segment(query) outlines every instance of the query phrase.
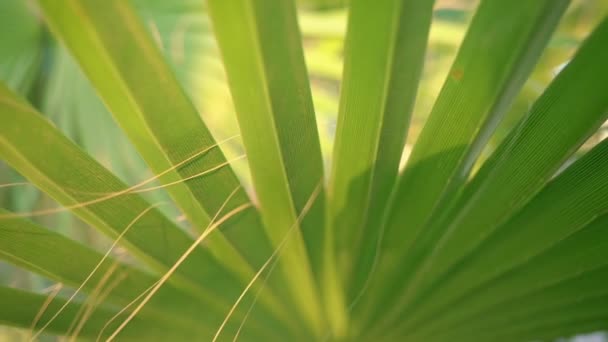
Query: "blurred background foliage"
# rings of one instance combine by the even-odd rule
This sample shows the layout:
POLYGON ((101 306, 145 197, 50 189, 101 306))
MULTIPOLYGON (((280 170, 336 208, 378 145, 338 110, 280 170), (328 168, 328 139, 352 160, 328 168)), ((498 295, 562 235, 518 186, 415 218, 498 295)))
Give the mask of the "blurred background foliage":
MULTIPOLYGON (((143 161, 114 121, 73 59, 50 35, 40 17, 34 1, 2 0, 0 4, 0 79, 25 97, 60 128, 70 138, 114 173, 128 183, 132 184, 152 176, 143 161)), ((238 134, 238 128, 219 52, 214 39, 203 0, 130 0, 135 6, 215 138, 220 141, 238 134)), ((347 0, 298 0, 300 25, 326 168, 330 160, 336 122, 342 65, 342 56, 347 14, 347 0)), ((513 125, 527 111, 551 80, 567 62, 582 40, 608 12, 608 0, 574 0, 531 76, 484 153, 486 157, 513 125)), ((405 160, 439 92, 478 1, 474 0, 437 0, 424 69, 404 156, 405 160)), ((34 218, 39 222, 99 250, 109 245, 108 239, 68 213, 34 218)), ((15 211, 28 211, 56 206, 52 199, 26 184, 15 187, 0 186, 0 201, 3 207, 15 211)), ((54 284, 41 277, 0 262, 0 283, 44 292, 54 284)), ((18 174, 0 161, 0 184, 25 182, 18 174)), ((242 155, 244 150, 239 139, 232 139, 221 146, 229 159, 242 155)), ((242 159, 234 162, 235 171, 245 184, 250 184, 247 162, 242 159)), ((0 341, 10 341, 24 336, 22 330, 0 327, 0 341)), ((587 150, 607 134, 605 128, 582 147, 587 150)), ((180 214, 174 207, 162 206, 166 213, 179 221, 180 214)), ((157 201, 168 197, 160 190, 146 195, 157 201)), ((601 341, 604 336, 595 334, 586 338, 601 341)), ((153 78, 141 82, 155 82, 153 78)))

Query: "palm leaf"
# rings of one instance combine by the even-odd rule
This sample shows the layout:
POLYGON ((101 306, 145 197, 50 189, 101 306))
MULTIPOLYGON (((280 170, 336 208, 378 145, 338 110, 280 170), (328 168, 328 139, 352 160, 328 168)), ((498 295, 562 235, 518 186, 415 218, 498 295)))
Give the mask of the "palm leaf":
POLYGON ((0 52, 0 77, 11 89, 27 95, 35 81, 40 62, 42 51, 40 43, 43 39, 43 32, 40 24, 32 14, 31 9, 26 2, 15 0, 7 0, 0 3, 0 20, 6 28, 0 34, 0 39, 3 43, 0 52))
MULTIPOLYGON (((15 218, 4 220, 0 233, 0 258, 42 275, 67 286, 78 288, 87 293, 94 292, 95 288, 109 274, 117 283, 110 292, 106 294, 104 301, 109 304, 118 304, 124 308, 154 285, 159 277, 123 263, 112 256, 104 256, 80 244, 47 229, 35 225, 23 219, 15 218)), ((202 301, 172 286, 165 286, 145 308, 142 314, 155 316, 190 330, 194 330, 193 334, 200 334, 211 337, 222 316, 226 312, 218 310, 202 301)), ((55 313, 65 315, 64 310, 57 309, 55 313)), ((0 211, 4 215, 10 214, 5 211, 0 211)))
MULTIPOLYGON (((72 0, 61 3, 39 0, 45 22, 66 50, 53 46, 54 61, 35 74, 44 101, 29 104, 4 85, 0 86, 0 158, 64 207, 0 211, 0 259, 41 276, 41 282, 58 282, 51 294, 0 287, 0 323, 30 329, 31 338, 46 332, 83 339, 170 340, 372 340, 395 341, 494 340, 498 341, 551 339, 607 328, 608 235, 608 141, 596 132, 608 117, 608 48, 608 19, 604 18, 555 76, 542 75, 550 66, 534 67, 539 60, 555 59, 572 49, 572 36, 561 36, 580 4, 567 13, 568 0, 515 3, 487 0, 481 1, 427 121, 420 132, 418 110, 429 104, 429 84, 441 78, 432 73, 452 58, 433 56, 437 47, 455 52, 467 14, 459 10, 433 10, 433 1, 389 0, 374 3, 352 0, 347 11, 305 12, 301 37, 295 1, 252 0, 164 3, 160 2, 72 0), (117 145, 129 143, 108 119, 110 114, 133 145, 130 153, 142 175, 128 176, 130 170, 116 168, 117 176, 102 166, 115 156, 97 156, 99 132, 81 130, 73 123, 111 127, 117 145), (233 112, 225 97, 229 87, 252 179, 240 183, 222 149, 227 132, 217 126, 219 116, 233 112), (70 211, 115 241, 105 255, 58 232, 67 232, 65 221, 39 220, 35 218, 70 211), (175 44, 190 19, 196 21, 202 55, 175 44), (210 107, 195 89, 202 89, 222 103, 221 115, 207 115, 210 107), (333 111, 339 111, 332 162, 328 151, 333 111), (339 107, 336 101, 342 51, 345 64, 339 107), (32 106, 40 106, 59 124, 56 128, 32 106), (399 174, 404 145, 411 154, 399 174), (98 116, 84 116, 89 101, 98 116), (127 257, 113 251, 116 245, 126 248, 127 257), (59 89, 72 78, 74 90, 59 89), (324 169, 330 170, 326 197, 324 169), (70 93, 83 101, 65 101, 70 93), (550 40, 559 23, 558 39, 550 40), (317 124, 313 104, 321 114, 317 124)), ((22 201, 25 184, 3 184, 22 201)), ((27 65, 23 70, 36 70, 31 58, 8 59, 27 65)), ((37 27, 35 19, 18 28, 37 27)), ((18 67, 19 80, 30 77, 18 67)), ((235 141, 227 155, 242 147, 235 141)))
MULTIPOLYGON (((608 74, 608 70, 602 62, 607 55, 604 47, 608 38, 608 21, 604 21, 587 40, 569 64, 558 76, 536 103, 529 114, 513 130, 471 182, 470 187, 465 198, 467 209, 460 212, 450 225, 449 234, 456 238, 452 242, 442 241, 443 254, 436 254, 434 263, 440 264, 459 258, 454 253, 449 244, 458 244, 458 256, 467 253, 469 248, 478 244, 491 234, 495 227, 513 214, 544 186, 573 153, 597 130, 608 117, 608 101, 601 90, 608 74), (573 112, 578 114, 575 124, 563 119, 573 112), (470 210, 475 210, 474 218, 469 214, 470 210), (499 206, 493 203, 510 203, 499 206)), ((593 202, 585 200, 585 204, 593 211, 593 202)), ((440 266, 435 266, 435 272, 431 276, 441 271, 440 266)), ((448 235, 445 239, 451 239, 448 235)))
MULTIPOLYGON (((482 1, 442 89, 424 128, 418 138, 392 196, 393 209, 385 215, 384 260, 380 260, 379 270, 384 268, 383 263, 393 265, 389 272, 399 276, 394 282, 401 285, 406 283, 424 254, 432 247, 438 233, 424 227, 447 206, 464 185, 474 161, 532 69, 566 7, 568 1, 549 1, 528 3, 526 9, 511 3, 488 1, 482 1), (480 54, 479 50, 489 50, 490 46, 497 47, 492 54, 480 54), (512 22, 518 22, 517 29, 513 29, 512 22), (395 260, 404 260, 407 264, 402 264, 395 260), (475 96, 463 96, 463 94, 475 94, 475 96)), ((393 294, 387 291, 383 296, 388 301, 393 294)), ((372 283, 369 292, 374 291, 372 283)), ((381 302, 379 308, 388 302, 381 302)))
MULTIPOLYGON (((48 296, 0 286, 0 299, 5 306, 12 308, 8 310, 0 310, 0 322, 24 328, 30 328, 32 322, 37 321, 37 326, 44 326, 59 308, 65 304, 65 299, 55 298, 45 307, 48 296), (46 308, 40 317, 36 320, 41 308, 46 308)), ((188 330, 172 329, 161 320, 143 316, 135 322, 124 332, 124 338, 128 340, 142 338, 153 341, 161 341, 174 338, 183 339, 192 334, 188 330), (156 321, 152 326, 147 326, 150 320, 156 321)), ((102 330, 106 322, 110 320, 116 311, 105 308, 97 308, 79 333, 83 336, 93 340, 102 330)), ((84 304, 76 302, 68 304, 64 315, 60 316, 48 326, 48 331, 57 334, 62 334, 69 330, 71 324, 84 304)), ((106 329, 111 331, 113 326, 111 325, 106 329)))
POLYGON ((410 289, 402 295, 403 303, 412 299, 417 289, 427 284, 426 280, 443 272, 487 237, 496 225, 503 222, 526 203, 550 178, 566 160, 607 119, 606 102, 596 82, 602 82, 601 50, 606 38, 606 22, 597 28, 565 70, 560 74, 534 106, 530 113, 501 145, 472 181, 465 197, 454 210, 454 216, 446 215, 436 220, 428 229, 426 242, 435 247, 426 247, 419 242, 420 255, 413 261, 424 261, 418 268, 418 273, 410 283, 410 289), (562 119, 574 110, 581 110, 576 124, 571 125, 562 119), (582 93, 586 94, 585 107, 579 104, 582 93), (555 92, 569 94, 557 98, 555 92), (589 89, 594 89, 597 96, 593 97, 589 89), (584 83, 588 88, 579 87, 584 83))
MULTIPOLYGON (((226 198, 238 185, 237 180, 219 149, 213 148, 215 141, 198 115, 194 107, 181 89, 154 42, 132 9, 123 1, 100 4, 93 1, 87 2, 73 1, 66 4, 42 1, 41 4, 52 29, 71 51, 120 125, 156 174, 164 174, 159 179, 161 183, 172 183, 167 189, 179 206, 190 219, 196 230, 201 230, 207 226, 226 198), (152 75, 158 80, 158 86, 142 87, 140 79, 152 75), (175 165, 208 149, 207 153, 196 158, 177 170, 166 172, 175 165), (206 176, 193 178, 205 170, 210 170, 206 176), (140 59, 139 51, 145 51, 146 58, 140 59), (67 16, 80 20, 61 20, 67 16), (182 179, 188 179, 188 183, 175 183, 182 179)), ((219 233, 210 237, 209 245, 212 252, 226 267, 233 268, 245 278, 251 277, 252 271, 246 267, 247 263, 261 264, 264 256, 268 254, 262 234, 256 234, 255 227, 260 225, 254 210, 249 210, 232 222, 238 222, 249 229, 233 229, 226 227, 225 231, 231 234, 233 242, 239 247, 237 251, 219 233)), ((225 208, 224 213, 248 202, 246 194, 241 190, 225 208)))
POLYGON ((323 167, 311 98, 293 3, 282 1, 261 2, 245 0, 232 2, 218 1, 209 1, 209 8, 219 46, 223 57, 256 192, 268 236, 275 247, 282 245, 287 233, 292 232, 286 241, 280 264, 287 286, 303 317, 315 333, 321 334, 322 316, 317 286, 313 274, 316 270, 318 279, 322 266, 323 239, 324 197, 322 193, 315 198, 312 206, 302 221, 298 219, 307 203, 323 183, 323 167), (250 91, 256 88, 260 93, 250 91))
POLYGON ((340 269, 348 269, 348 265, 358 265, 352 271, 357 274, 347 282, 357 288, 362 286, 369 271, 369 266, 372 262, 377 239, 372 236, 381 219, 382 212, 395 181, 423 63, 428 32, 419 28, 430 28, 433 1, 389 1, 378 4, 362 1, 354 1, 350 4, 349 31, 346 43, 346 58, 331 177, 329 188, 331 199, 330 207, 340 263, 340 269), (360 253, 363 261, 350 260, 360 253), (352 248, 364 243, 358 250, 352 248))
MULTIPOLYGON (((102 167, 81 151, 52 127, 50 123, 6 89, 2 89, 0 100, 0 114, 7 123, 0 130, 1 157, 41 189, 69 208, 73 206, 73 211, 85 221, 113 237, 120 236, 128 226, 121 241, 133 252, 159 271, 163 271, 171 267, 193 242, 192 238, 156 210, 150 210, 150 205, 138 195, 129 195, 124 185, 102 167), (44 137, 45 145, 33 145, 22 141, 29 138, 22 134, 22 127, 27 127, 34 135, 44 137), (65 165, 77 166, 75 173, 65 169, 65 165), (122 194, 121 196, 111 196, 99 197, 99 194, 122 194), (132 221, 147 209, 148 211, 136 221, 132 221)), ((221 265, 216 260, 206 249, 200 247, 195 249, 188 259, 169 280, 177 286, 191 293, 218 312, 224 313, 228 311, 230 305, 239 295, 242 289, 242 284, 235 275, 221 265), (215 287, 214 292, 208 287, 215 287), (205 281, 212 278, 213 282, 205 281)), ((21 214, 7 214, 1 218, 17 217, 21 214)))

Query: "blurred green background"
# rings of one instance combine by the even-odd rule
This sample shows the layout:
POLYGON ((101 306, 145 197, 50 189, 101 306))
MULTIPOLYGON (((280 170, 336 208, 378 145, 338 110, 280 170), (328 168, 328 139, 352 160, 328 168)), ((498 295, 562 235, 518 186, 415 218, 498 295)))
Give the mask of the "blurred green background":
MULTIPOLYGON (((48 33, 33 1, 15 0, 1 0, 0 5, 0 79, 25 97, 60 128, 70 138, 126 182, 132 184, 152 176, 142 160, 115 123, 71 56, 48 33)), ((206 123, 219 141, 238 135, 238 128, 222 64, 203 0, 129 0, 135 6, 206 123)), ((299 0, 299 18, 326 168, 330 163, 339 99, 343 46, 347 17, 347 0, 299 0)), ((518 118, 524 115, 551 80, 567 62, 582 40, 608 12, 608 0, 574 0, 531 77, 528 81, 482 157, 487 156, 518 118)), ((424 70, 404 155, 405 160, 438 94, 477 4, 477 0, 437 0, 424 70)), ((102 251, 109 243, 107 239, 67 212, 35 218, 38 222, 102 251)), ((5 209, 21 212, 55 207, 54 201, 27 184, 0 187, 0 201, 5 209)), ((0 284, 46 292, 54 284, 41 277, 0 262, 0 284)), ((26 181, 0 161, 0 185, 26 181)), ((221 145, 229 160, 245 152, 238 137, 221 145)), ((26 334, 22 330, 0 327, 0 341, 21 340, 26 334)), ((246 184, 250 184, 246 158, 232 163, 238 175, 246 184)), ((608 133, 606 126, 582 148, 586 150, 608 133)), ((151 200, 161 200, 168 195, 161 190, 147 194, 151 200)), ((174 208, 163 206, 166 214, 180 221, 180 213, 174 208)), ((585 338, 595 341, 608 341, 601 333, 585 338)), ((142 82, 156 82, 150 78, 142 82)))

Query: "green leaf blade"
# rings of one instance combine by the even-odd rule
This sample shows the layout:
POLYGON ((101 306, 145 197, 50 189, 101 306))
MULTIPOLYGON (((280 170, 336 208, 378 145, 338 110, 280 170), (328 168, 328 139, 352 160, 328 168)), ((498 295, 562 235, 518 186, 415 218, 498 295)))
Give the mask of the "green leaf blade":
POLYGON ((297 24, 294 4, 290 1, 255 1, 243 0, 230 2, 220 1, 209 1, 209 7, 213 25, 223 58, 251 171, 254 185, 266 231, 275 249, 285 244, 279 263, 287 288, 304 318, 313 332, 318 335, 322 334, 322 314, 314 271, 321 268, 320 254, 323 248, 314 248, 313 241, 317 244, 322 240, 324 218, 323 169, 318 136, 297 24), (310 200, 314 201, 300 223, 298 218, 310 200))
POLYGON ((365 318, 391 316, 385 322, 398 319, 400 311, 411 298, 409 291, 403 291, 445 226, 431 225, 452 202, 464 186, 473 163, 530 73, 569 1, 548 1, 526 2, 525 8, 518 4, 506 2, 483 1, 479 7, 432 111, 413 149, 406 166, 398 181, 383 223, 385 231, 382 243, 382 253, 377 269, 383 274, 375 274, 375 280, 390 276, 390 286, 371 283, 367 295, 382 297, 375 302, 360 306, 365 318), (386 313, 389 306, 393 307, 390 313, 386 313), (367 305, 376 307, 373 312, 367 305), (487 50, 493 53, 479 53, 487 50))
POLYGON ((608 99, 603 91, 608 79, 608 69, 604 62, 608 56, 608 51, 603 48, 608 41, 608 20, 604 20, 591 35, 565 69, 561 72, 534 106, 528 117, 524 118, 488 161, 473 181, 467 191, 474 195, 466 199, 465 209, 449 223, 447 230, 448 234, 443 237, 426 267, 433 267, 432 271, 426 274, 426 278, 432 278, 440 274, 494 232, 497 226, 507 220, 534 196, 547 182, 567 159, 571 155, 595 132, 608 117, 608 99), (575 112, 578 120, 564 120, 575 112))
POLYGON ((331 178, 328 192, 331 199, 330 208, 340 269, 347 270, 345 276, 347 284, 351 284, 350 295, 351 300, 363 285, 372 263, 378 232, 374 227, 379 225, 383 211, 396 178, 422 68, 431 19, 433 1, 399 1, 375 3, 364 1, 353 1, 350 5, 348 33, 346 43, 345 64, 331 178))
MULTIPOLYGON (((134 11, 123 1, 113 1, 102 5, 94 1, 70 1, 66 4, 44 1, 39 1, 47 19, 54 32, 71 51, 116 119, 148 164, 156 174, 166 173, 159 178, 160 183, 172 183, 167 189, 177 203, 191 221, 196 231, 202 231, 216 214, 231 192, 238 187, 239 183, 219 148, 210 148, 216 143, 190 101, 186 96, 166 62, 134 11), (176 170, 165 172, 177 164, 206 149, 210 150, 176 170), (210 169, 214 170, 201 177, 192 177, 210 169), (151 77, 153 81, 142 84, 141 80, 151 77), (178 183, 184 179, 189 179, 184 183, 178 183)), ((256 211, 251 209, 241 213, 239 218, 226 225, 225 230, 230 237, 228 242, 221 233, 210 236, 209 246, 217 259, 245 279, 251 278, 253 271, 247 264, 261 265, 269 254, 270 248, 263 235, 256 211)), ((231 200, 225 208, 223 214, 250 201, 242 188, 231 200)))
MULTIPOLYGON (((48 296, 6 287, 0 287, 0 300, 5 307, 0 313, 0 322, 4 324, 29 329, 35 321, 39 312, 48 299, 48 296)), ((148 317, 141 317, 134 320, 122 333, 121 338, 130 339, 144 338, 151 341, 159 341, 167 339, 186 339, 198 333, 189 329, 172 329, 172 324, 165 321, 148 317)), ((91 339, 95 339, 104 327, 105 323, 109 321, 116 312, 105 307, 97 307, 80 332, 80 336, 91 339)), ((79 313, 85 304, 81 302, 72 302, 65 308, 65 312, 47 326, 48 332, 60 335, 64 335, 68 332, 73 321, 78 318, 79 313)), ((42 328, 51 318, 67 301, 62 298, 54 298, 48 305, 38 320, 35 328, 42 328)), ((117 320, 105 330, 106 334, 116 328, 121 321, 117 320)))
MULTIPOLYGON (((448 275, 437 279, 432 283, 427 283, 420 299, 427 317, 438 310, 438 306, 445 307, 449 302, 448 298, 454 298, 465 292, 469 292, 492 279, 496 279, 502 274, 520 267, 550 249, 564 239, 574 238, 578 233, 582 236, 590 235, 577 244, 577 248, 591 250, 595 240, 602 240, 601 232, 585 233, 594 220, 599 217, 599 223, 593 223, 593 226, 601 227, 602 218, 608 210, 608 182, 606 176, 608 172, 608 140, 605 140, 553 180, 519 212, 503 225, 468 257, 465 261, 451 268, 448 275)), ((554 261, 559 265, 564 276, 568 274, 567 264, 557 262, 558 256, 554 261)), ((586 264, 578 260, 576 270, 581 271, 585 269, 586 264)), ((550 279, 545 272, 540 271, 539 279, 533 283, 541 283, 543 275, 550 279)), ((407 320, 415 320, 420 313, 416 312, 407 320)))
MULTIPOLYGON (((126 186, 62 135, 45 119, 7 89, 2 87, 0 91, 0 114, 3 124, 0 128, 0 157, 12 166, 39 188, 67 207, 74 206, 73 212, 93 226, 112 237, 117 237, 126 227, 131 227, 123 238, 123 244, 138 256, 158 269, 165 270, 172 265, 193 242, 192 238, 161 214, 158 210, 152 209, 130 226, 133 219, 149 208, 150 204, 137 195, 130 194, 118 196, 101 201, 99 194, 118 193, 125 192, 126 186), (82 202, 90 204, 81 207, 82 202), (31 140, 34 135, 38 140, 31 140)), ((227 305, 217 298, 235 298, 240 291, 239 282, 230 272, 225 269, 203 248, 198 248, 174 275, 173 280, 221 307, 227 305), (208 291, 200 290, 203 283, 208 291), (218 282, 208 282, 207 279, 216 279, 218 282), (214 286, 215 290, 211 291, 207 286, 214 286)))
MULTIPOLYGON (((74 241, 22 219, 2 219, 0 230, 0 258, 65 285, 74 288, 82 287, 82 292, 91 293, 108 273, 113 280, 106 282, 116 284, 103 300, 104 305, 110 303, 125 305, 139 296, 155 283, 160 276, 148 274, 121 262, 110 256, 104 259, 102 255, 74 241)), ((208 310, 203 302, 194 297, 186 295, 171 286, 167 286, 142 310, 142 315, 155 315, 167 320, 173 320, 173 324, 183 325, 189 329, 193 327, 205 327, 203 331, 211 331, 217 324, 223 312, 208 310), (204 310, 208 313, 201 319, 195 320, 191 318, 204 310)), ((0 214, 10 214, 9 212, 0 209, 0 214)))

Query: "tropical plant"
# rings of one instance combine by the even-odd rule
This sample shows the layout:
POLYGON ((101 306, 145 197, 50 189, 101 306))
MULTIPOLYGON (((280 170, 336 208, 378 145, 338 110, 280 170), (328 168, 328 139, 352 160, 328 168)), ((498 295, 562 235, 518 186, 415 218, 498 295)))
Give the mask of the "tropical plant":
MULTIPOLYGON (((574 155, 608 118, 608 18, 601 22, 531 107, 487 158, 481 154, 539 59, 570 1, 566 0, 481 1, 429 117, 401 173, 399 167, 424 61, 433 11, 433 0, 350 0, 339 110, 331 168, 326 176, 294 1, 280 0, 208 0, 207 7, 225 68, 241 136, 215 140, 132 3, 122 0, 38 0, 41 14, 53 35, 66 47, 152 173, 147 179, 128 186, 68 138, 24 98, 4 84, 0 88, 0 157, 29 182, 2 185, 19 188, 34 185, 63 206, 58 208, 0 212, 0 258, 52 280, 57 284, 44 294, 5 286, 0 287, 0 322, 30 329, 32 340, 45 333, 100 340, 359 340, 408 341, 549 339, 608 328, 608 141, 603 141, 572 162, 574 155), (69 211, 112 239, 105 254, 29 219, 69 211), (251 175, 252 190, 239 181, 230 163, 246 156, 251 175), (226 158, 221 148, 239 137, 246 153, 226 158), (162 188, 171 196, 143 197, 162 188), (184 220, 173 219, 172 210, 179 210, 184 220)), ((27 65, 39 52, 21 51, 12 68, 27 76, 27 65)), ((120 150, 125 145, 91 132, 87 137, 120 150)), ((82 121, 88 119, 85 108, 79 108, 82 121)))

